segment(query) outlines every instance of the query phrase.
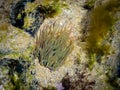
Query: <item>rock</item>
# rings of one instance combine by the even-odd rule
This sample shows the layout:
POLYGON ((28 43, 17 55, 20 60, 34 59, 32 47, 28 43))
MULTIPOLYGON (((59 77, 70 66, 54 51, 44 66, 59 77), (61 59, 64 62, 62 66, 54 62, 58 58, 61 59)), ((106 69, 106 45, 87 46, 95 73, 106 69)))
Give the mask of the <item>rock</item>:
MULTIPOLYGON (((9 11, 10 7, 10 3, 13 1, 9 0, 2 1, 4 0, 0 1, 0 86, 0 90, 39 90, 38 84, 39 86, 39 84, 36 78, 35 77, 36 73, 34 69, 34 58, 33 54, 34 46, 34 39, 31 35, 27 33, 23 30, 19 28, 14 26, 15 25, 11 25, 8 15, 11 13, 9 11), (1 3, 3 3, 7 6, 2 5, 1 3), (4 16, 3 14, 4 12, 4 16)), ((37 18, 34 24, 38 29, 39 27, 39 17, 37 17, 39 13, 35 9, 33 13, 29 13, 29 16, 32 17, 37 18), (37 26, 36 24, 37 22, 37 26)), ((32 2, 35 0, 21 0, 24 2, 32 2)), ((15 15, 12 16, 14 16, 12 19, 12 20, 14 19, 15 15)), ((17 0, 14 2, 19 1, 17 0)), ((17 10, 19 8, 18 6, 17 10)), ((35 29, 37 30, 36 27, 35 29)), ((21 7, 20 9, 22 9, 21 7)), ((15 13, 14 11, 13 13, 15 13)), ((16 12, 17 14, 17 11, 16 12)))
MULTIPOLYGON (((78 0, 78 2, 74 2, 74 0, 68 0, 67 4, 69 4, 68 7, 68 8, 63 9, 63 12, 57 16, 53 18, 49 18, 45 19, 43 23, 40 27, 40 29, 50 26, 56 25, 53 23, 55 22, 59 25, 55 28, 59 27, 61 28, 65 25, 70 25, 70 27, 72 27, 71 33, 71 37, 76 40, 78 39, 76 38, 78 38, 80 34, 78 33, 81 31, 81 27, 83 27, 79 25, 82 19, 86 12, 86 10, 85 10, 79 5, 77 4, 81 4, 79 3, 83 1, 78 0)), ((63 64, 58 68, 58 70, 53 71, 48 69, 48 68, 45 67, 40 65, 38 61, 38 59, 36 59, 36 64, 35 62, 36 69, 35 67, 36 71, 36 77, 38 80, 41 86, 46 87, 48 87, 48 85, 53 86, 57 85, 55 84, 57 83, 63 78, 66 73, 70 73, 68 74, 72 75, 74 74, 74 70, 76 66, 74 64, 75 58, 79 51, 80 53, 80 54, 84 53, 82 51, 80 52, 80 51, 76 45, 75 43, 75 47, 73 51, 67 58, 63 64)))
POLYGON ((0 43, 0 58, 5 57, 3 58, 7 57, 5 58, 11 58, 15 59, 16 58, 20 58, 18 57, 25 54, 28 55, 28 58, 32 52, 32 50, 34 46, 34 41, 32 37, 28 34, 23 31, 16 28, 10 25, 9 24, 8 22, 8 26, 7 30, 4 30, 0 29, 0 34, 1 32, 0 36, 0 40, 1 38, 0 43))
POLYGON ((30 74, 31 70, 32 70, 34 69, 30 67, 32 66, 33 67, 32 63, 28 61, 24 60, 18 60, 3 58, 5 59, 1 59, 0 62, 0 84, 1 88, 4 88, 6 90, 9 88, 11 90, 15 89, 14 90, 18 89, 16 90, 22 90, 20 89, 25 90, 39 90, 36 88, 40 88, 38 86, 38 83, 34 76, 35 75, 30 74), (29 89, 32 88, 34 89, 29 89))
MULTIPOLYGON (((107 40, 113 48, 113 53, 110 53, 109 55, 104 56, 101 58, 102 60, 101 63, 95 62, 93 66, 93 70, 90 71, 88 68, 88 62, 89 62, 90 58, 86 56, 88 56, 88 53, 86 53, 87 51, 83 49, 86 48, 86 38, 88 33, 89 21, 89 16, 91 12, 93 9, 100 5, 104 4, 107 0, 66 0, 65 3, 67 3, 68 4, 68 7, 63 9, 63 12, 57 16, 53 18, 48 18, 44 20, 44 14, 43 11, 41 10, 41 6, 39 6, 37 5, 38 2, 41 2, 45 0, 35 0, 35 1, 38 1, 35 6, 34 0, 14 0, 14 3, 12 3, 12 6, 10 7, 10 4, 13 0, 0 0, 0 90, 44 90, 45 87, 45 89, 52 90, 57 85, 58 89, 62 89, 64 87, 64 88, 67 88, 59 82, 65 77, 66 73, 70 76, 70 81, 69 80, 66 82, 64 80, 62 84, 64 83, 68 87, 67 89, 70 87, 70 84, 76 88, 79 89, 79 87, 80 85, 76 86, 77 84, 76 80, 81 81, 81 83, 78 84, 84 84, 82 82, 85 82, 86 83, 85 86, 86 88, 85 88, 86 90, 91 89, 98 90, 101 89, 101 90, 111 90, 111 87, 112 89, 119 90, 120 89, 120 81, 119 78, 120 78, 120 21, 117 21, 116 24, 114 27, 116 30, 114 30, 111 35, 110 38, 107 38, 107 40), (35 46, 34 40, 35 39, 34 36, 37 34, 37 31, 40 26, 40 29, 49 25, 52 25, 52 22, 56 21, 62 27, 62 25, 69 24, 73 28, 71 32, 72 32, 71 36, 75 39, 75 43, 74 43, 75 48, 74 48, 73 52, 68 57, 65 61, 62 66, 59 67, 59 69, 55 71, 52 71, 45 67, 40 65, 38 58, 35 58, 33 54, 34 48, 35 46), (92 4, 92 7, 91 6, 85 6, 86 3, 86 1, 95 1, 95 3, 94 4, 92 4), (78 72, 83 72, 86 71, 85 75, 79 76, 78 77, 75 71, 78 69, 78 72), (73 82, 75 81, 75 84, 71 84, 70 81, 73 82), (10 15, 11 19, 10 21, 8 16, 10 15), (92 80, 96 82, 88 82, 92 80), (92 85, 91 84, 96 84, 91 88, 92 85), (82 21, 84 24, 81 25, 82 21), (89 77, 86 75, 90 74, 89 77), (79 64, 77 62, 79 60, 79 64), (9 11, 9 9, 12 11, 9 11), (84 78, 84 76, 87 78, 84 78), (5 14, 3 15, 3 13, 5 14), (87 85, 89 85, 88 87, 87 85), (48 89, 49 87, 50 89, 48 89), (90 88, 89 87, 90 86, 90 88)), ((120 13, 118 11, 117 14, 115 16, 119 18, 120 17, 120 13)), ((115 8, 116 11, 118 8, 115 8)), ((49 0, 46 0, 46 1, 49 1, 49 0)))
POLYGON ((11 24, 14 26, 24 30, 24 31, 28 32, 31 36, 35 36, 35 35, 38 30, 38 29, 42 23, 45 18, 45 16, 43 12, 42 11, 41 7, 34 4, 33 5, 34 0, 20 0, 19 2, 15 3, 12 4, 10 15, 11 24))
POLYGON ((24 57, 24 55, 26 59, 27 58, 27 61, 31 55, 31 54, 33 50, 34 44, 34 39, 27 33, 22 30, 11 25, 12 24, 8 21, 10 21, 8 16, 10 15, 10 4, 12 1, 10 0, 6 1, 8 0, 2 1, 4 0, 1 0, 0 9, 2 9, 3 11, 0 10, 0 18, 1 16, 0 21, 0 59, 3 58, 7 58, 18 59, 20 57, 24 57), (3 14, 4 12, 4 16, 3 14), (27 57, 26 56, 27 54, 27 57))

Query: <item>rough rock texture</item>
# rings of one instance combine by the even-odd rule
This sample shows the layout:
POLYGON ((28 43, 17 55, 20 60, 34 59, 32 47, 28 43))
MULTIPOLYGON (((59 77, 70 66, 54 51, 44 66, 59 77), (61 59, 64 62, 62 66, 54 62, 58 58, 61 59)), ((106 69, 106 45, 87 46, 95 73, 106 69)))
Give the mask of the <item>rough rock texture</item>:
MULTIPOLYGON (((8 25, 8 31, 5 31, 5 33, 3 29, 3 33, 1 30, 1 35, 0 35, 2 39, 1 38, 0 44, 1 48, 0 46, 0 55, 1 57, 5 55, 8 55, 9 53, 9 55, 13 53, 14 55, 19 56, 19 53, 23 54, 21 53, 24 52, 24 53, 31 48, 32 49, 33 42, 34 42, 32 37, 30 37, 30 35, 26 33, 21 30, 17 29, 14 27, 10 25, 9 27, 8 25)), ((28 52, 30 55, 31 50, 30 52, 28 52)), ((13 57, 16 58, 18 57, 13 57)), ((27 53, 26 54, 27 56, 27 53)))
MULTIPOLYGON (((8 1, 10 2, 6 2, 6 3, 3 7, 2 4, 1 5, 1 9, 3 9, 3 10, 2 12, 1 10, 0 13, 1 18, 0 23, 0 58, 4 57, 8 58, 7 57, 11 58, 10 57, 14 59, 15 58, 19 58, 19 56, 23 54, 23 55, 25 54, 29 56, 31 52, 30 49, 32 49, 34 41, 32 37, 31 36, 20 29, 16 28, 10 24, 12 23, 8 22, 10 21, 9 17, 10 13, 10 3, 12 2, 8 1), (8 14, 6 15, 4 15, 3 16, 3 11, 4 11, 5 14, 8 14)), ((2 1, 0 2, 3 3, 1 2, 5 3, 2 1)))
POLYGON ((20 59, 20 61, 17 60, 4 58, 5 59, 1 59, 0 62, 0 85, 2 89, 0 90, 10 90, 8 89, 13 90, 17 90, 15 89, 20 90, 37 90, 38 86, 38 83, 35 82, 37 82, 34 78, 34 76, 33 78, 34 72, 32 70, 31 65, 33 66, 31 62, 28 62, 24 60, 20 59))
MULTIPOLYGON (((52 71, 44 67, 39 65, 37 58, 36 61, 36 77, 39 81, 42 86, 46 86, 51 85, 56 86, 61 80, 65 75, 67 72, 70 76, 73 75, 74 75, 76 66, 74 64, 76 60, 76 58, 79 53, 80 47, 77 46, 77 42, 75 42, 74 44, 74 48, 75 47, 73 51, 68 57, 64 64, 57 70, 56 71, 52 71)), ((79 31, 80 32, 82 27, 79 25, 82 19, 86 12, 87 11, 82 8, 83 7, 78 7, 81 5, 76 5, 76 3, 72 3, 71 1, 69 2, 68 0, 67 4, 70 4, 68 8, 63 9, 63 12, 59 15, 53 18, 49 19, 49 18, 45 20, 43 24, 42 24, 40 28, 42 28, 46 26, 47 24, 51 25, 53 22, 57 21, 57 22, 60 26, 60 28, 63 24, 70 25, 73 29, 71 34, 75 41, 77 41, 78 37, 80 37, 79 31)))
POLYGON ((44 13, 42 11, 41 7, 40 7, 31 4, 35 1, 33 0, 21 0, 15 3, 13 2, 11 6, 10 19, 12 25, 21 29, 22 29, 27 32, 32 36, 36 36, 35 35, 38 30, 38 29, 42 23, 45 17, 44 13), (30 10, 31 9, 33 10, 30 10))
MULTIPOLYGON (((21 28, 17 26, 10 22, 10 4, 13 0, 1 0, 0 3, 0 90, 57 90, 111 90, 119 90, 120 88, 120 19, 120 12, 118 11, 115 15, 116 18, 117 16, 118 21, 114 23, 114 25, 112 28, 113 32, 109 35, 112 35, 107 39, 110 44, 112 48, 112 52, 108 55, 103 56, 101 59, 102 59, 101 63, 99 63, 95 61, 93 65, 93 69, 91 70, 88 66, 90 58, 86 50, 85 51, 86 43, 86 38, 88 33, 90 20, 90 15, 92 10, 96 7, 103 4, 109 0, 88 0, 89 1, 97 1, 92 3, 92 4, 87 2, 87 0, 70 0, 66 0, 65 3, 68 4, 68 7, 62 9, 62 13, 55 17, 51 18, 46 18, 42 24, 40 23, 34 22, 37 24, 33 24, 34 27, 38 29, 38 33, 36 34, 39 34, 39 30, 47 26, 48 24, 52 26, 53 22, 57 22, 61 28, 63 24, 69 25, 73 28, 71 32, 71 37, 73 37, 74 41, 74 49, 70 55, 69 55, 65 61, 62 66, 55 71, 53 71, 45 67, 40 65, 39 62, 38 58, 34 57, 34 55, 35 37, 31 37, 31 33, 27 33, 23 30, 24 28, 18 29, 21 28), (38 28, 40 25, 40 29, 39 29, 38 28)), ((30 13, 27 15, 36 19, 36 12, 32 12, 34 13, 30 13)), ((28 25, 28 32, 33 27, 28 25)), ((35 0, 27 0, 31 2, 35 0)), ((12 18, 14 22, 14 14, 12 18)), ((17 2, 21 0, 16 0, 16 2, 17 2)), ((36 0, 36 2, 39 1, 40 0, 36 0)), ((29 18, 28 21, 29 23, 29 18)))
POLYGON ((33 57, 32 53, 34 48, 34 41, 33 37, 32 37, 27 33, 22 30, 11 25, 10 20, 10 7, 12 0, 1 0, 0 3, 0 89, 3 90, 38 90, 39 87, 37 87, 38 85, 37 81, 34 76, 35 71, 34 70, 34 66, 33 57))

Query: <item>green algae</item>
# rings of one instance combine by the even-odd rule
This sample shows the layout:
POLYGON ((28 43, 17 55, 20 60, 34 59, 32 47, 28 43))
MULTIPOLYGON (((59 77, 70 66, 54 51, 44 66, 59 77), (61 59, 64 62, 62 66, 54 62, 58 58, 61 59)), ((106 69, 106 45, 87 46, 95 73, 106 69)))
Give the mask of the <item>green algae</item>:
POLYGON ((3 78, 6 77, 6 79, 10 79, 6 82, 5 83, 4 85, 3 83, 5 82, 2 82, 3 87, 4 87, 5 90, 30 90, 30 85, 32 81, 34 78, 32 74, 31 73, 31 65, 29 68, 28 65, 32 63, 28 62, 25 63, 20 60, 22 59, 18 59, 18 61, 16 60, 15 62, 17 63, 7 63, 7 62, 5 63, 9 65, 6 65, 1 68, 3 70, 1 70, 4 76, 3 78))
MULTIPOLYGON (((43 1, 35 3, 32 3, 28 2, 25 8, 25 11, 24 12, 28 13, 32 12, 36 10, 36 8, 41 7, 41 13, 46 14, 44 15, 48 18, 49 17, 51 17, 49 18, 54 17, 58 15, 62 12, 62 8, 67 7, 67 3, 66 5, 65 0, 64 2, 60 0, 43 0, 43 1)), ((20 16, 22 15, 18 15, 18 19, 20 16)))
POLYGON ((10 58, 17 59, 21 58, 25 60, 30 61, 32 60, 30 56, 32 55, 33 48, 31 47, 27 49, 22 52, 16 52, 4 53, 6 54, 2 53, 0 55, 1 57, 0 58, 5 58, 3 57, 10 58))
MULTIPOLYGON (((11 48, 13 49, 15 44, 16 43, 11 43, 11 41, 9 42, 10 39, 11 40, 15 40, 15 38, 14 37, 19 34, 22 34, 22 32, 25 37, 28 35, 24 35, 23 30, 19 30, 16 28, 14 29, 13 27, 11 30, 10 25, 10 23, 4 22, 0 24, 0 45, 3 44, 3 45, 6 44, 6 45, 8 44, 8 47, 10 44, 10 50, 11 48), (5 43, 7 42, 9 43, 5 43)), ((22 80, 24 77, 23 76, 27 75, 28 72, 25 73, 25 75, 22 75, 16 72, 14 74, 10 75, 9 75, 8 71, 7 71, 6 76, 9 76, 9 82, 5 83, 3 86, 5 90, 28 90, 30 89, 29 86, 25 86, 25 84, 22 80)), ((20 52, 19 50, 17 51, 14 50, 9 52, 10 51, 6 52, 5 52, 1 50, 0 51, 0 59, 6 58, 10 58, 20 60, 21 56, 24 60, 32 61, 31 57, 30 56, 32 52, 32 47, 28 47, 25 51, 24 49, 22 53, 22 49, 20 52)), ((32 80, 32 77, 29 70, 29 75, 27 77, 30 79, 29 82, 30 83, 31 81, 30 80, 32 80)), ((5 73, 6 72, 3 67, 2 73, 5 73)), ((20 16, 19 14, 17 18, 21 18, 21 14, 20 16)), ((10 68, 5 69, 8 70, 10 68)), ((1 19, 0 20, 3 18, 1 17, 0 17, 1 19)), ((13 0, 8 0, 11 1, 13 0)), ((27 11, 28 13, 28 10, 27 11)), ((6 51, 8 50, 5 50, 6 51)))
POLYGON ((24 19, 24 23, 23 28, 29 28, 35 20, 35 19, 29 16, 26 16, 24 19))
POLYGON ((108 37, 111 31, 112 27, 115 23, 116 19, 115 19, 114 15, 116 11, 116 7, 118 11, 119 9, 120 3, 116 2, 119 0, 111 1, 113 0, 109 0, 109 1, 103 4, 104 5, 99 5, 95 8, 92 10, 90 18, 90 24, 88 33, 89 33, 88 37, 87 38, 87 48, 88 52, 92 58, 95 54, 96 55, 95 60, 95 61, 97 60, 98 62, 102 62, 100 61, 102 56, 110 54, 111 50, 111 48, 110 44, 107 40, 108 37))
POLYGON ((43 10, 47 18, 52 18, 58 15, 62 12, 62 9, 67 7, 68 5, 64 2, 66 1, 58 0, 43 0, 41 3, 43 10))
POLYGON ((85 6, 87 7, 85 8, 92 9, 93 8, 96 1, 97 0, 87 0, 85 6))
POLYGON ((15 72, 13 75, 9 75, 9 77, 10 81, 6 84, 4 86, 5 90, 29 90, 29 87, 28 89, 29 86, 26 86, 25 83, 23 83, 21 75, 19 75, 19 74, 15 72))
POLYGON ((25 11, 23 12, 30 13, 32 12, 35 11, 39 4, 37 3, 38 4, 34 3, 28 2, 26 6, 25 7, 25 11))
POLYGON ((62 12, 61 9, 60 5, 52 5, 45 7, 46 18, 47 17, 54 17, 58 15, 62 12))

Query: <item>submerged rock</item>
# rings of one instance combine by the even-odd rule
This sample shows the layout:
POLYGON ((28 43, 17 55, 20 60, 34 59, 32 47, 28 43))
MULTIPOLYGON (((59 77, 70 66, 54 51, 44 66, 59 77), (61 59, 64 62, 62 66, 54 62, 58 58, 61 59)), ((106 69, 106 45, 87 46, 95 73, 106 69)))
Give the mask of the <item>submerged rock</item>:
POLYGON ((1 40, 0 41, 0 58, 6 58, 4 57, 8 58, 12 58, 15 59, 20 57, 21 55, 21 57, 25 56, 25 57, 27 56, 29 58, 32 52, 34 45, 34 41, 32 37, 28 34, 23 31, 16 28, 8 24, 8 30, 3 30, 3 32, 1 28, 0 33, 1 33, 0 36, 1 40))
POLYGON ((34 76, 34 75, 31 74, 31 71, 34 69, 30 67, 32 66, 33 67, 32 63, 28 61, 24 60, 19 60, 11 59, 3 58, 5 59, 1 59, 0 62, 0 84, 1 88, 5 88, 3 89, 8 90, 9 87, 9 90, 39 90, 36 88, 40 88, 38 86, 38 83, 34 76), (33 89, 30 89, 31 88, 33 89))
MULTIPOLYGON (((114 50, 114 53, 112 53, 101 58, 101 63, 95 62, 93 66, 93 70, 90 71, 88 68, 88 63, 90 59, 88 55, 84 49, 86 46, 86 40, 89 24, 88 26, 89 20, 89 18, 86 18, 97 5, 102 5, 101 3, 105 1, 108 1, 106 0, 93 0, 91 1, 96 1, 94 5, 94 7, 85 6, 85 5, 84 1, 88 1, 89 0, 66 0, 69 5, 69 8, 64 9, 62 13, 58 16, 52 19, 48 18, 44 21, 44 17, 45 17, 41 8, 41 6, 35 5, 34 0, 21 0, 15 0, 11 7, 6 3, 13 0, 5 0, 6 5, 2 5, 1 2, 4 0, 0 0, 0 84, 0 90, 41 90, 42 86, 44 90, 48 89, 46 87, 51 88, 48 90, 53 90, 54 86, 57 84, 58 88, 62 88, 63 87, 67 90, 72 90, 69 88, 73 88, 80 89, 80 85, 83 85, 88 90, 88 88, 96 90, 102 89, 100 90, 119 90, 120 88, 120 53, 120 20, 116 22, 115 29, 114 31, 108 40, 114 50), (65 24, 68 23, 72 26, 73 26, 72 33, 72 38, 74 35, 75 43, 75 49, 67 59, 63 65, 57 70, 56 71, 52 71, 47 68, 40 65, 38 59, 35 59, 33 54, 34 46, 34 39, 36 39, 30 36, 35 36, 37 31, 39 27, 42 28, 42 25, 48 28, 48 24, 51 25, 53 20, 54 21, 58 22, 61 27, 65 24), (85 25, 81 25, 82 19, 84 18, 86 19, 82 21, 87 23, 83 24, 85 25), (66 77, 66 73, 68 73, 69 77, 66 77), (9 23, 9 19, 8 15, 10 15, 10 21, 9 23), (78 73, 76 73, 76 68, 78 69, 78 73), (62 86, 61 83, 58 83, 62 80, 62 86), (85 26, 85 32, 83 29, 85 26), (83 72, 86 71, 86 73, 80 73, 83 72), (89 72, 90 74, 88 78, 88 76, 89 72), (76 85, 79 83, 78 87, 76 85), (7 9, 6 6, 7 6, 9 7, 7 9), (11 10, 9 13, 9 9, 11 10), (89 81, 93 80, 93 82, 89 81), (45 24, 48 23, 47 25, 45 24), (81 39, 83 38, 84 40, 81 39), (93 86, 92 88, 90 87, 93 86)), ((120 15, 119 12, 115 16, 119 18, 120 15)), ((39 2, 41 0, 35 0, 39 2)), ((47 0, 45 1, 49 1, 51 0, 47 0)))
MULTIPOLYGON (((36 32, 40 25, 42 18, 38 16, 40 15, 39 11, 39 7, 35 8, 32 12, 27 13, 27 10, 29 9, 28 6, 30 6, 26 4, 30 4, 35 0, 21 0, 18 5, 17 3, 12 4, 12 7, 13 11, 9 12, 4 11, 7 10, 11 9, 10 6, 10 2, 4 1, 3 0, 1 1, 0 2, 0 90, 39 90, 39 84, 36 78, 35 79, 36 73, 34 69, 34 58, 33 54, 34 46, 34 38, 30 36, 30 35, 34 36, 36 32), (24 21, 26 22, 22 25, 25 27, 21 27, 21 28, 15 25, 21 25, 23 24, 20 21, 25 19, 27 16, 35 19, 34 23, 31 24, 35 26, 28 26, 26 29, 25 25, 30 22, 28 18, 28 22, 24 21), (22 15, 20 20, 15 19, 16 15, 22 12, 22 10, 26 10, 25 15, 26 15, 24 19, 22 15), (8 9, 6 6, 2 6, 1 3, 3 1, 4 2, 8 3, 4 5, 8 5, 8 9), (12 14, 11 22, 9 21, 9 17, 6 16, 11 14, 10 13, 12 14), (27 6, 21 7, 22 5, 23 4, 27 5, 27 6), (14 6, 17 9, 13 9, 14 6), (3 10, 4 12, 5 15, 3 15, 3 10), (18 10, 19 11, 14 11, 14 10, 18 10), (11 25, 11 23, 14 24, 14 25, 11 25), (29 30, 33 30, 34 31, 29 31, 29 30), (24 32, 27 31, 28 33, 24 32), (26 8, 27 8, 27 9, 23 9, 26 8), (21 5, 20 3, 21 1, 21 5), (24 4, 22 3, 24 2, 24 4), (16 23, 13 23, 14 22, 16 23)), ((14 1, 16 2, 18 0, 14 1)))
POLYGON ((20 1, 16 3, 12 3, 12 5, 10 15, 11 24, 14 26, 24 30, 30 34, 31 36, 35 36, 35 35, 38 30, 38 29, 44 20, 45 18, 44 12, 43 14, 41 7, 37 5, 33 4, 34 0, 20 0, 20 1))

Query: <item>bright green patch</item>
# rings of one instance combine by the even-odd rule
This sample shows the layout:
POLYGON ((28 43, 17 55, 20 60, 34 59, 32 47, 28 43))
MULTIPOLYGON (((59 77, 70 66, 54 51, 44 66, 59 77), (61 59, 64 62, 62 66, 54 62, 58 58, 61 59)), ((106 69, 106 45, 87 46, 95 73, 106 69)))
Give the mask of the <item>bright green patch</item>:
POLYGON ((24 26, 22 27, 26 28, 30 28, 28 27, 32 26, 32 24, 35 20, 35 19, 29 16, 26 16, 24 19, 24 26))
POLYGON ((20 12, 17 17, 17 19, 21 19, 22 17, 20 12))

